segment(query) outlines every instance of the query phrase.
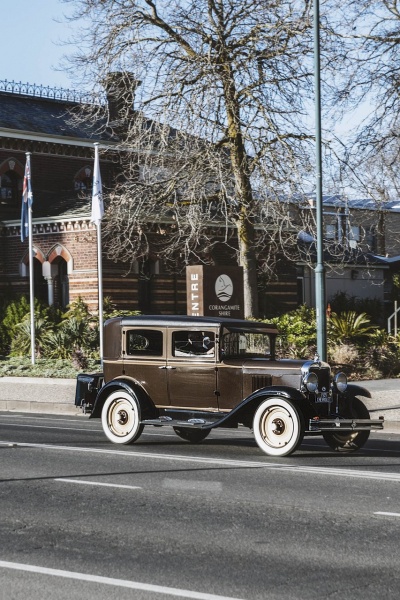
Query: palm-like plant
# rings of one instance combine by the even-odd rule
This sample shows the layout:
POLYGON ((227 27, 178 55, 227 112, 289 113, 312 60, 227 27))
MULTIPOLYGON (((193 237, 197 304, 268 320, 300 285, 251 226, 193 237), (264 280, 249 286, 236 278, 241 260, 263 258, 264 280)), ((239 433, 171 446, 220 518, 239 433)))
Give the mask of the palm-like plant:
POLYGON ((360 339, 361 338, 367 338, 375 333, 377 329, 376 325, 371 324, 369 316, 365 313, 358 314, 354 311, 347 311, 339 314, 333 313, 332 314, 328 322, 328 337, 335 343, 349 343, 360 339))
MULTIPOLYGON (((15 327, 13 332, 14 336, 11 342, 11 356, 20 356, 29 355, 31 343, 31 327, 29 315, 28 315, 19 323, 15 327)), ((50 322, 48 318, 44 317, 35 318, 34 334, 35 332, 35 353, 38 358, 43 356, 46 343, 46 336, 53 330, 54 324, 50 322)))

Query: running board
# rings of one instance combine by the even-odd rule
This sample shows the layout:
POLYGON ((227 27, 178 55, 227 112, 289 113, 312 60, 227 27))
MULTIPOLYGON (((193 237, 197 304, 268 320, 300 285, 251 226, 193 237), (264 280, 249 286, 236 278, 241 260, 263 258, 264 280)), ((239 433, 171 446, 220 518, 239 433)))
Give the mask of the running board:
POLYGON ((208 428, 213 426, 218 419, 212 421, 199 418, 194 418, 187 420, 177 419, 173 419, 169 417, 162 416, 155 419, 148 419, 141 421, 141 425, 152 425, 158 427, 168 426, 177 427, 184 427, 198 429, 208 428))

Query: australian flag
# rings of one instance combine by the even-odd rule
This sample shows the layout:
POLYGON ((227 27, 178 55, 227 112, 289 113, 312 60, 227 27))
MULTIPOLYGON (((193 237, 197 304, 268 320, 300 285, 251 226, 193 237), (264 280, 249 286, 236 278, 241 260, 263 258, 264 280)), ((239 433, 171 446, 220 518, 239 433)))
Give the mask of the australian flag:
POLYGON ((33 197, 31 185, 30 157, 29 154, 27 155, 23 185, 22 199, 21 216, 21 240, 22 242, 28 237, 29 233, 29 208, 31 208, 33 203, 33 197))

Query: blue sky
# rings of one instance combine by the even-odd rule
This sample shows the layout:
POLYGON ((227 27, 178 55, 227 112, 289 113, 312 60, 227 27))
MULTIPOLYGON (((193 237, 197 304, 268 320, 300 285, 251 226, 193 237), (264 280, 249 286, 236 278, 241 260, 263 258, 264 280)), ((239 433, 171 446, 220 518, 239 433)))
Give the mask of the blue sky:
POLYGON ((4 80, 35 84, 41 84, 47 86, 73 88, 72 84, 66 73, 55 70, 62 56, 67 53, 68 47, 62 47, 57 43, 61 40, 66 40, 71 34, 70 24, 55 22, 63 20, 62 15, 70 11, 71 7, 57 0, 10 0, 5 8, 8 18, 3 22, 1 38, 0 67, 0 80, 4 80))
MULTIPOLYGON (((10 0, 7 4, 7 23, 3 23, 1 38, 0 67, 0 80, 4 80, 71 89, 76 87, 65 72, 59 71, 61 57, 71 51, 71 46, 63 46, 60 42, 67 41, 73 34, 72 25, 65 22, 63 15, 70 13, 74 7, 59 0, 10 0)), ((342 125, 337 127, 337 132, 343 135, 347 130, 357 116, 366 112, 359 109, 356 115, 352 113, 343 121, 342 125)))

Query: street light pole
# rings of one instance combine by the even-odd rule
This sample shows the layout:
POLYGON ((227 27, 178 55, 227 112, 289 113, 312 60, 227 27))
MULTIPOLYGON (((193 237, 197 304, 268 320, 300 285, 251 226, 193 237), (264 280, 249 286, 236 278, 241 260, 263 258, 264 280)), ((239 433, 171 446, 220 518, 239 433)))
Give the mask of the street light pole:
POLYGON ((322 163, 321 140, 321 108, 320 85, 320 31, 319 0, 314 0, 314 67, 315 89, 315 123, 316 171, 316 214, 317 236, 317 262, 315 270, 315 292, 316 314, 317 336, 317 351, 319 356, 322 361, 326 361, 327 348, 326 337, 326 319, 325 304, 326 306, 324 255, 323 232, 323 213, 322 190, 322 163))

